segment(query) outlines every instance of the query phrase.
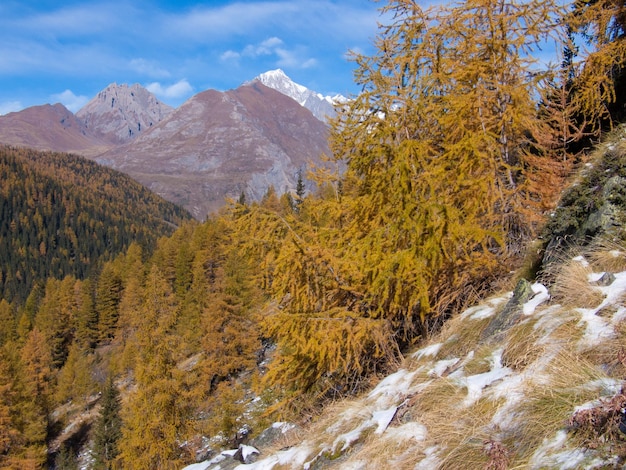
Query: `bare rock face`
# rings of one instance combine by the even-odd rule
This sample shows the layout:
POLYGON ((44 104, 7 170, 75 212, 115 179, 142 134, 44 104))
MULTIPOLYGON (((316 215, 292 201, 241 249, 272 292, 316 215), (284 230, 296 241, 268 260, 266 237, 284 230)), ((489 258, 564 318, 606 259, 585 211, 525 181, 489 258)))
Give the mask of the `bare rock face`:
POLYGON ((32 148, 39 150, 49 150, 63 152, 87 153, 91 150, 102 151, 104 143, 94 136, 90 134, 84 124, 74 116, 75 115, 61 104, 34 106, 20 111, 0 116, 0 143, 32 148))
POLYGON ((102 140, 116 144, 124 143, 133 139, 146 130, 160 122, 173 111, 171 107, 161 102, 150 92, 138 84, 130 86, 126 84, 118 85, 114 83, 103 90, 93 99, 77 112, 76 116, 83 122, 88 131, 102 140))
POLYGON ((201 219, 223 206, 227 197, 236 199, 243 191, 248 201, 260 199, 272 185, 279 194, 295 188, 298 173, 306 169, 309 163, 319 164, 321 155, 328 154, 328 127, 292 99, 257 82, 253 82, 226 92, 210 90, 197 94, 161 121, 126 144, 113 148, 97 157, 97 161, 127 173, 166 199, 184 206, 197 218, 201 219))

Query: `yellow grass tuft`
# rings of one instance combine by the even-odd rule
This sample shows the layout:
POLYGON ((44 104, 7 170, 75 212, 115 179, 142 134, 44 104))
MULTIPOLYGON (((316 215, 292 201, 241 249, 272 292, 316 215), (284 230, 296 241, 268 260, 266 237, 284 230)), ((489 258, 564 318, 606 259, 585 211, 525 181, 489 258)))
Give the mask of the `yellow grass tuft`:
POLYGON ((526 388, 526 399, 519 405, 519 421, 514 438, 517 444, 515 462, 520 466, 528 462, 533 453, 541 444, 544 438, 553 436, 558 431, 566 428, 568 419, 574 411, 575 407, 597 398, 599 390, 589 386, 592 382, 607 378, 605 373, 598 367, 585 359, 569 348, 561 348, 546 367, 544 379, 550 377, 549 381, 540 380, 526 388))
POLYGON ((626 242, 603 239, 592 245, 587 256, 594 267, 597 271, 601 271, 615 273, 626 271, 626 242))
POLYGON ((559 303, 566 306, 585 308, 592 308, 598 306, 604 298, 602 291, 596 286, 590 284, 589 277, 594 271, 591 265, 583 260, 575 259, 563 263, 559 266, 555 281, 550 290, 553 302, 559 303))
POLYGON ((505 346, 502 356, 502 364, 517 371, 522 370, 535 361, 545 353, 546 345, 537 344, 541 334, 535 327, 536 323, 536 318, 530 318, 514 326, 508 331, 506 339, 505 346))

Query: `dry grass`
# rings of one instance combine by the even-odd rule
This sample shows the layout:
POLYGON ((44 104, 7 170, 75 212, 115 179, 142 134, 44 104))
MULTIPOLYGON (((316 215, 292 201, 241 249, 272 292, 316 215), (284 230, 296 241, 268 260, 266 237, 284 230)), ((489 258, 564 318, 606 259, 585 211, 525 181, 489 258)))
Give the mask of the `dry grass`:
POLYGON ((508 332, 506 337, 505 348, 502 355, 502 364, 517 371, 522 370, 535 361, 545 353, 546 345, 538 345, 537 341, 542 337, 535 327, 536 322, 536 318, 530 318, 512 327, 508 332))
POLYGON ((520 419, 516 431, 515 439, 517 443, 516 456, 515 460, 521 465, 529 460, 534 451, 541 445, 543 438, 554 436, 557 431, 566 428, 568 420, 574 411, 575 407, 594 399, 598 397, 598 391, 588 386, 591 382, 607 377, 602 370, 567 348, 563 348, 555 356, 547 366, 545 372, 550 378, 550 383, 539 382, 527 387, 526 398, 518 408, 520 419))
POLYGON ((592 265, 576 260, 570 260, 560 265, 556 274, 554 283, 550 289, 553 301, 566 306, 584 308, 592 308, 598 306, 605 297, 599 288, 590 284, 589 277, 593 272, 592 265))
POLYGON ((425 413, 422 419, 426 423, 429 430, 429 436, 425 445, 430 446, 436 445, 442 448, 439 469, 450 469, 485 468, 490 459, 486 447, 486 443, 493 440, 498 430, 493 428, 492 421, 494 415, 502 404, 502 401, 494 401, 483 397, 471 406, 462 410, 457 407, 432 409, 430 413, 425 413))
POLYGON ((490 371, 492 367, 493 353, 495 348, 494 344, 480 345, 476 350, 472 358, 463 364, 465 374, 469 376, 472 375, 485 373, 490 371))
POLYGON ((459 317, 450 320, 436 340, 442 342, 443 344, 438 354, 439 358, 464 357, 475 348, 479 341, 482 333, 494 317, 493 316, 477 320, 462 319, 459 317))
POLYGON ((590 247, 588 257, 591 263, 597 271, 601 271, 615 273, 626 271, 626 247, 624 241, 617 241, 604 239, 595 243, 590 247))

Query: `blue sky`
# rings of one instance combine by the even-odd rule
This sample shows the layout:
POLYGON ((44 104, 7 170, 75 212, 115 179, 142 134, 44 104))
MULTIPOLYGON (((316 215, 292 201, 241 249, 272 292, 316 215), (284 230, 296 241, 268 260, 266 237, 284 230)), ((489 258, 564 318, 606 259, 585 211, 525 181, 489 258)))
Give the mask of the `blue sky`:
POLYGON ((141 83, 169 105, 177 106, 196 93, 210 88, 225 90, 233 88, 267 70, 281 68, 295 81, 324 94, 350 94, 358 92, 353 81, 354 64, 345 59, 348 49, 371 54, 373 40, 377 33, 381 3, 365 0, 243 0, 239 1, 123 0, 40 0, 0 0, 0 114, 39 104, 61 102, 74 112, 110 83, 141 83))

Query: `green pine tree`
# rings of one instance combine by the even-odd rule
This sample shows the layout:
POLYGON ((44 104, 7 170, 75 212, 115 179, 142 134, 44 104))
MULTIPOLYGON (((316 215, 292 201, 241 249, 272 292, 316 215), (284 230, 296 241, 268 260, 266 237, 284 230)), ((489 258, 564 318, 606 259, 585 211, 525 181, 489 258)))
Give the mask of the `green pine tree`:
POLYGON ((96 423, 95 432, 93 454, 95 462, 93 468, 96 470, 109 469, 113 468, 113 464, 118 454, 118 442, 121 436, 122 421, 120 416, 121 404, 120 395, 111 376, 109 378, 102 397, 102 403, 99 417, 96 423))

